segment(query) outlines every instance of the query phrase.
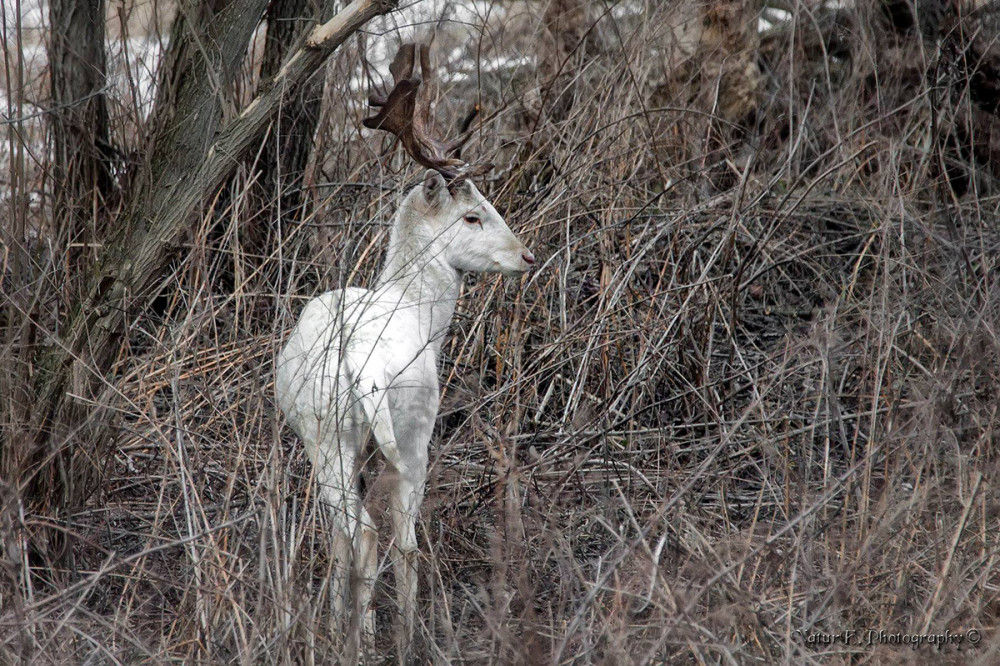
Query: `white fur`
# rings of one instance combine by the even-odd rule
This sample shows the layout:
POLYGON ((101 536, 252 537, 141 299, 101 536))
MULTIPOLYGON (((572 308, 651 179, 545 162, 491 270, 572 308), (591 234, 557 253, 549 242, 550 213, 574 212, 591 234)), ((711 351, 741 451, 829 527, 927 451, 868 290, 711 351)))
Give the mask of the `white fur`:
POLYGON ((423 497, 430 441, 438 409, 437 355, 452 318, 464 271, 520 275, 535 261, 495 209, 468 180, 449 187, 437 172, 428 171, 423 184, 408 193, 394 218, 385 264, 375 290, 348 288, 323 294, 309 302, 276 363, 276 395, 288 422, 304 442, 333 522, 336 573, 332 582, 335 609, 350 621, 349 645, 357 645, 362 617, 367 632, 374 632, 374 611, 370 604, 375 572, 377 535, 357 491, 363 447, 369 432, 396 475, 390 508, 400 623, 397 638, 404 651, 413 637, 417 575, 415 523, 423 497), (353 566, 359 585, 349 591, 348 579, 353 566), (352 600, 350 615, 343 615, 344 601, 352 600))

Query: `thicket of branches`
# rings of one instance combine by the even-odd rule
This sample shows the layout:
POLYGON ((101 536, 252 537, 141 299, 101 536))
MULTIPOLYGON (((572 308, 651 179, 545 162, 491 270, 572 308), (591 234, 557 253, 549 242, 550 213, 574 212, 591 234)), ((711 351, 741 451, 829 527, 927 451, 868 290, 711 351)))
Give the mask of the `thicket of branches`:
MULTIPOLYGON (((306 458, 272 405, 272 360, 306 299, 325 289, 373 283, 395 201, 418 173, 396 148, 360 130, 366 83, 361 60, 391 52, 400 35, 435 26, 434 55, 443 69, 439 118, 453 127, 477 103, 482 124, 466 151, 498 165, 481 187, 539 259, 523 280, 469 279, 444 356, 442 406, 418 536, 422 558, 417 654, 426 662, 994 663, 998 649, 998 466, 992 440, 998 423, 1000 183, 1000 16, 994 6, 954 2, 817 3, 501 1, 388 15, 366 23, 363 40, 304 41, 343 6, 302 0, 191 2, 156 8, 144 30, 162 30, 166 49, 154 64, 158 86, 145 99, 133 73, 116 92, 92 41, 129 48, 135 7, 51 0, 47 68, 25 66, 26 34, 16 21, 4 24, 5 165, 0 264, 0 545, 0 653, 5 663, 152 662, 326 663, 337 659, 339 640, 330 631, 328 536, 306 458), (808 637, 849 629, 909 633, 981 631, 981 642, 935 648, 818 642, 808 637), (89 12, 94 20, 67 31, 66 11, 89 12)), ((383 627, 393 614, 391 566, 385 561, 375 600, 383 627)), ((393 658, 389 631, 368 655, 372 663, 393 658)), ((359 25, 390 6, 365 2, 359 25)), ((385 504, 375 481, 368 500, 385 504)))

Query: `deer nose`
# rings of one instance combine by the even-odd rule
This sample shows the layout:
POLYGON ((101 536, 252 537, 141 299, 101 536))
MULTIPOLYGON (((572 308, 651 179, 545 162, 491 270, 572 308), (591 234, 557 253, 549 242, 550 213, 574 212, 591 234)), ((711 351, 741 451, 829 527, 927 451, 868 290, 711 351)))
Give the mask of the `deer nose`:
POLYGON ((531 265, 535 264, 535 259, 533 254, 529 251, 527 251, 522 254, 522 258, 526 264, 531 265))

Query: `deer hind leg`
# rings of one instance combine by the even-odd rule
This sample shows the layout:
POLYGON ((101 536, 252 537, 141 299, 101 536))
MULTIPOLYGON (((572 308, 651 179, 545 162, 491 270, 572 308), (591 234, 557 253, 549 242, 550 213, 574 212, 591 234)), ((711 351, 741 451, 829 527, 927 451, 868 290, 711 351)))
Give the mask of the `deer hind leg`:
POLYGON ((360 646, 361 617, 369 607, 370 595, 363 594, 368 582, 356 574, 360 570, 368 572, 370 563, 375 563, 375 530, 370 517, 362 505, 358 487, 358 473, 356 455, 347 442, 340 442, 333 451, 317 451, 314 461, 321 497, 328 511, 332 530, 332 554, 333 564, 330 585, 332 609, 335 623, 346 629, 345 661, 354 662, 360 646))

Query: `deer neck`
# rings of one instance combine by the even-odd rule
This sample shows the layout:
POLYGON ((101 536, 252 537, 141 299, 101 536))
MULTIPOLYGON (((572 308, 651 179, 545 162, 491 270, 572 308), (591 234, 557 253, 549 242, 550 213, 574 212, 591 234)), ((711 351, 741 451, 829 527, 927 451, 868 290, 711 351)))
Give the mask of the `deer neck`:
POLYGON ((447 262, 442 251, 433 243, 424 243, 419 239, 401 237, 394 228, 391 238, 385 265, 378 281, 378 288, 397 293, 407 304, 417 309, 421 333, 437 353, 451 323, 460 291, 462 278, 461 273, 447 262))

